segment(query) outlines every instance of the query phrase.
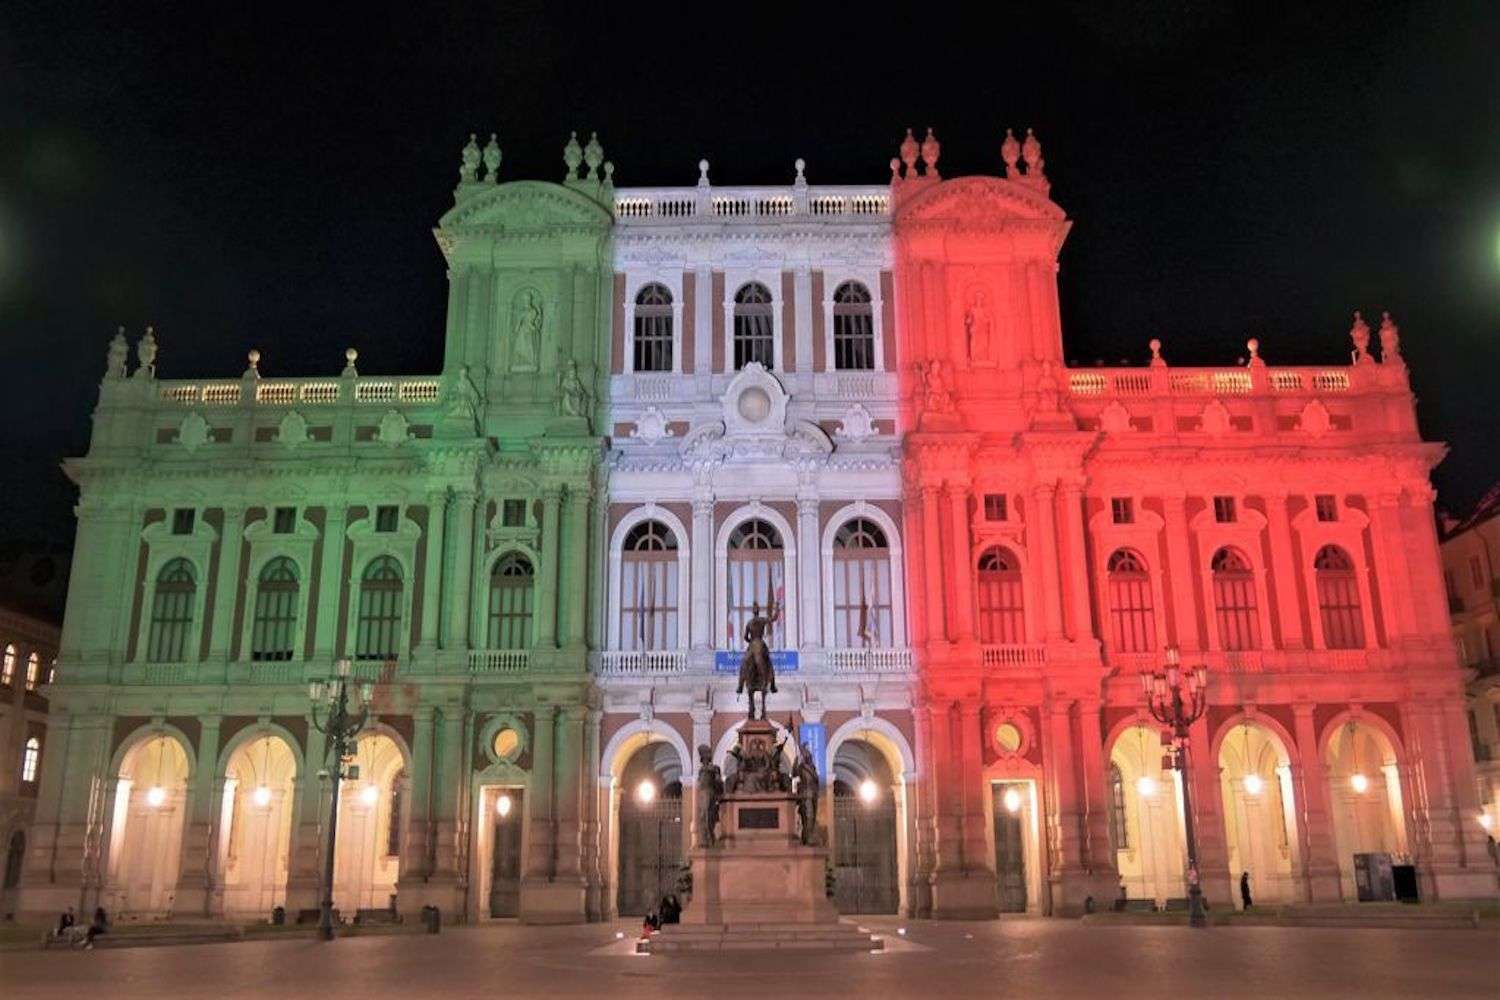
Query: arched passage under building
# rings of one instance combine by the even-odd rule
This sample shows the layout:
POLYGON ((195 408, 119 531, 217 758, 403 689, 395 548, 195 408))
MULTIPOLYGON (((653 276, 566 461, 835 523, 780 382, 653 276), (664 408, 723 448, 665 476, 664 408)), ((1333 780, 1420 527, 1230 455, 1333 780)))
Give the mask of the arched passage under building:
POLYGON ((883 752, 866 739, 853 738, 843 741, 836 749, 832 763, 833 785, 832 861, 834 866, 836 907, 843 913, 878 914, 898 913, 900 902, 900 874, 898 838, 900 804, 902 785, 883 752))
POLYGON ((393 907, 399 874, 401 846, 408 797, 407 760, 402 747, 390 735, 379 731, 367 731, 358 737, 353 763, 358 769, 358 777, 340 781, 334 872, 334 903, 346 921, 356 917, 360 910, 384 910, 393 907))
POLYGON ((1137 724, 1122 731, 1115 741, 1110 754, 1109 788, 1111 808, 1110 825, 1120 879, 1128 898, 1153 900, 1159 905, 1186 895, 1185 868, 1185 836, 1179 771, 1162 766, 1165 750, 1157 728, 1137 724))
MULTIPOLYGON (((1243 720, 1229 728, 1220 740, 1218 759, 1230 880, 1238 887, 1242 875, 1248 875, 1252 899, 1256 905, 1295 902, 1299 897, 1296 881, 1299 863, 1290 758, 1283 740, 1269 727, 1243 720)), ((1242 905, 1240 892, 1233 893, 1236 906, 1242 905)))
POLYGON ((232 751, 225 766, 218 863, 223 882, 223 909, 228 916, 264 917, 276 906, 285 905, 298 773, 296 753, 283 736, 267 731, 244 740, 232 751))
POLYGON ((1391 861, 1404 859, 1408 852, 1398 751, 1389 735, 1373 723, 1351 718, 1329 731, 1324 754, 1342 892, 1346 900, 1376 900, 1393 898, 1389 872, 1391 861))
POLYGON ((623 916, 642 916, 656 910, 663 897, 677 892, 677 881, 684 862, 683 765, 678 749, 670 743, 660 740, 643 743, 628 756, 620 772, 618 810, 617 912, 623 916))
POLYGON ((184 744, 175 734, 159 733, 140 740, 126 752, 119 766, 114 798, 105 905, 122 916, 167 916, 172 910, 179 876, 191 764, 184 744))

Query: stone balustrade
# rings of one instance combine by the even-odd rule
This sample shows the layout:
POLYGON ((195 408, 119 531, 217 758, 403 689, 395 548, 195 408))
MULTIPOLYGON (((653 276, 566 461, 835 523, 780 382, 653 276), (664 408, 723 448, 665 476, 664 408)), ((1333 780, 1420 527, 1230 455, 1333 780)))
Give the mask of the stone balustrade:
POLYGON ((701 184, 695 187, 617 189, 614 202, 616 222, 622 226, 661 224, 672 225, 693 219, 707 223, 745 223, 774 222, 788 219, 887 222, 891 216, 888 186, 811 186, 799 183, 782 188, 768 187, 724 188, 701 184))
POLYGON ((442 394, 442 382, 438 377, 376 377, 202 381, 158 380, 158 400, 168 405, 226 407, 246 404, 266 406, 319 406, 343 403, 390 405, 420 405, 438 403, 442 394))

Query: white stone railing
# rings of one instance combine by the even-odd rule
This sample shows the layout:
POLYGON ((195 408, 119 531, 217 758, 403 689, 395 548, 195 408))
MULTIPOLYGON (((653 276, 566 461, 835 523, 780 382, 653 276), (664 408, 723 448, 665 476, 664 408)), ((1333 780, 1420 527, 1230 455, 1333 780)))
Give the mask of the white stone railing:
POLYGON ((228 683, 233 684, 270 685, 303 683, 305 676, 304 662, 295 661, 255 661, 230 664, 228 672, 228 683))
POLYGON ((492 649, 490 650, 472 650, 469 654, 469 666, 471 674, 510 673, 524 673, 529 669, 531 660, 530 651, 519 649, 492 649))
POLYGON ((726 188, 710 186, 618 189, 615 198, 615 217, 622 225, 679 223, 687 220, 736 223, 801 218, 883 221, 890 217, 889 188, 884 186, 821 186, 792 185, 783 187, 726 188))
POLYGON ((1037 667, 1045 664, 1047 660, 1047 652, 1044 644, 1006 644, 1004 645, 986 645, 982 647, 981 656, 982 665, 987 668, 1037 667))
POLYGON ((442 392, 441 378, 432 377, 390 378, 365 377, 348 379, 269 379, 250 381, 164 381, 160 383, 159 398, 162 402, 193 406, 236 406, 244 402, 272 406, 328 405, 351 401, 362 404, 429 404, 438 402, 442 392), (253 386, 253 395, 247 400, 245 390, 247 385, 253 386))
POLYGON ((825 651, 827 669, 834 673, 909 673, 912 668, 912 654, 908 647, 873 648, 833 648, 825 651))
POLYGON ((1269 368, 1253 369, 1246 367, 1226 369, 1156 367, 1141 369, 1068 370, 1067 387, 1071 397, 1096 399, 1165 396, 1246 396, 1260 393, 1280 395, 1345 393, 1351 389, 1350 370, 1334 368, 1269 368))
POLYGON ((617 651, 606 651, 599 654, 597 672, 601 675, 616 676, 676 675, 689 673, 689 654, 687 650, 671 650, 617 651))
POLYGON ((184 685, 196 683, 198 674, 199 663, 180 662, 178 663, 141 663, 126 669, 125 676, 138 684, 161 685, 184 685))

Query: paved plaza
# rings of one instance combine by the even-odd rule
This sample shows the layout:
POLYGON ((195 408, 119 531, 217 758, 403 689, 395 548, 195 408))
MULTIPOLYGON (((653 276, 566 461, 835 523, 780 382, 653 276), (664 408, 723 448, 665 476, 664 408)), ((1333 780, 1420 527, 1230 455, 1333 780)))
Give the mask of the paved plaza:
POLYGON ((1496 997, 1500 977, 1500 932, 1495 929, 1434 931, 1228 927, 1199 932, 1182 927, 1098 926, 1035 919, 977 923, 897 922, 885 918, 867 924, 890 938, 887 953, 829 956, 770 953, 727 954, 722 959, 637 956, 609 924, 547 929, 506 925, 447 931, 440 936, 352 937, 327 946, 307 939, 182 947, 0 953, 0 993, 11 998, 241 998, 518 997, 739 997, 857 996, 867 1000, 890 997, 1044 996, 1109 998, 1140 997, 1496 997))

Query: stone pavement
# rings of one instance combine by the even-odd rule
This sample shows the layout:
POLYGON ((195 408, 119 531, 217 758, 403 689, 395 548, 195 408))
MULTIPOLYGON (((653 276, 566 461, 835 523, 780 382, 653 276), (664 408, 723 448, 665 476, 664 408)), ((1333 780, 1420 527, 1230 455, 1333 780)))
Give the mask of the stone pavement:
POLYGON ((9 999, 95 997, 123 1000, 135 998, 291 998, 562 997, 653 998, 672 996, 786 998, 807 996, 894 997, 1044 996, 1105 998, 1220 997, 1494 997, 1500 994, 1500 930, 1492 923, 1479 930, 1408 930, 1227 927, 1196 931, 1181 927, 1090 926, 1071 921, 1021 919, 979 923, 898 922, 879 917, 865 922, 890 942, 884 954, 827 955, 746 953, 726 958, 635 956, 630 935, 637 925, 540 928, 504 924, 446 930, 442 935, 349 938, 329 945, 303 940, 113 950, 0 953, 0 994, 9 999))

